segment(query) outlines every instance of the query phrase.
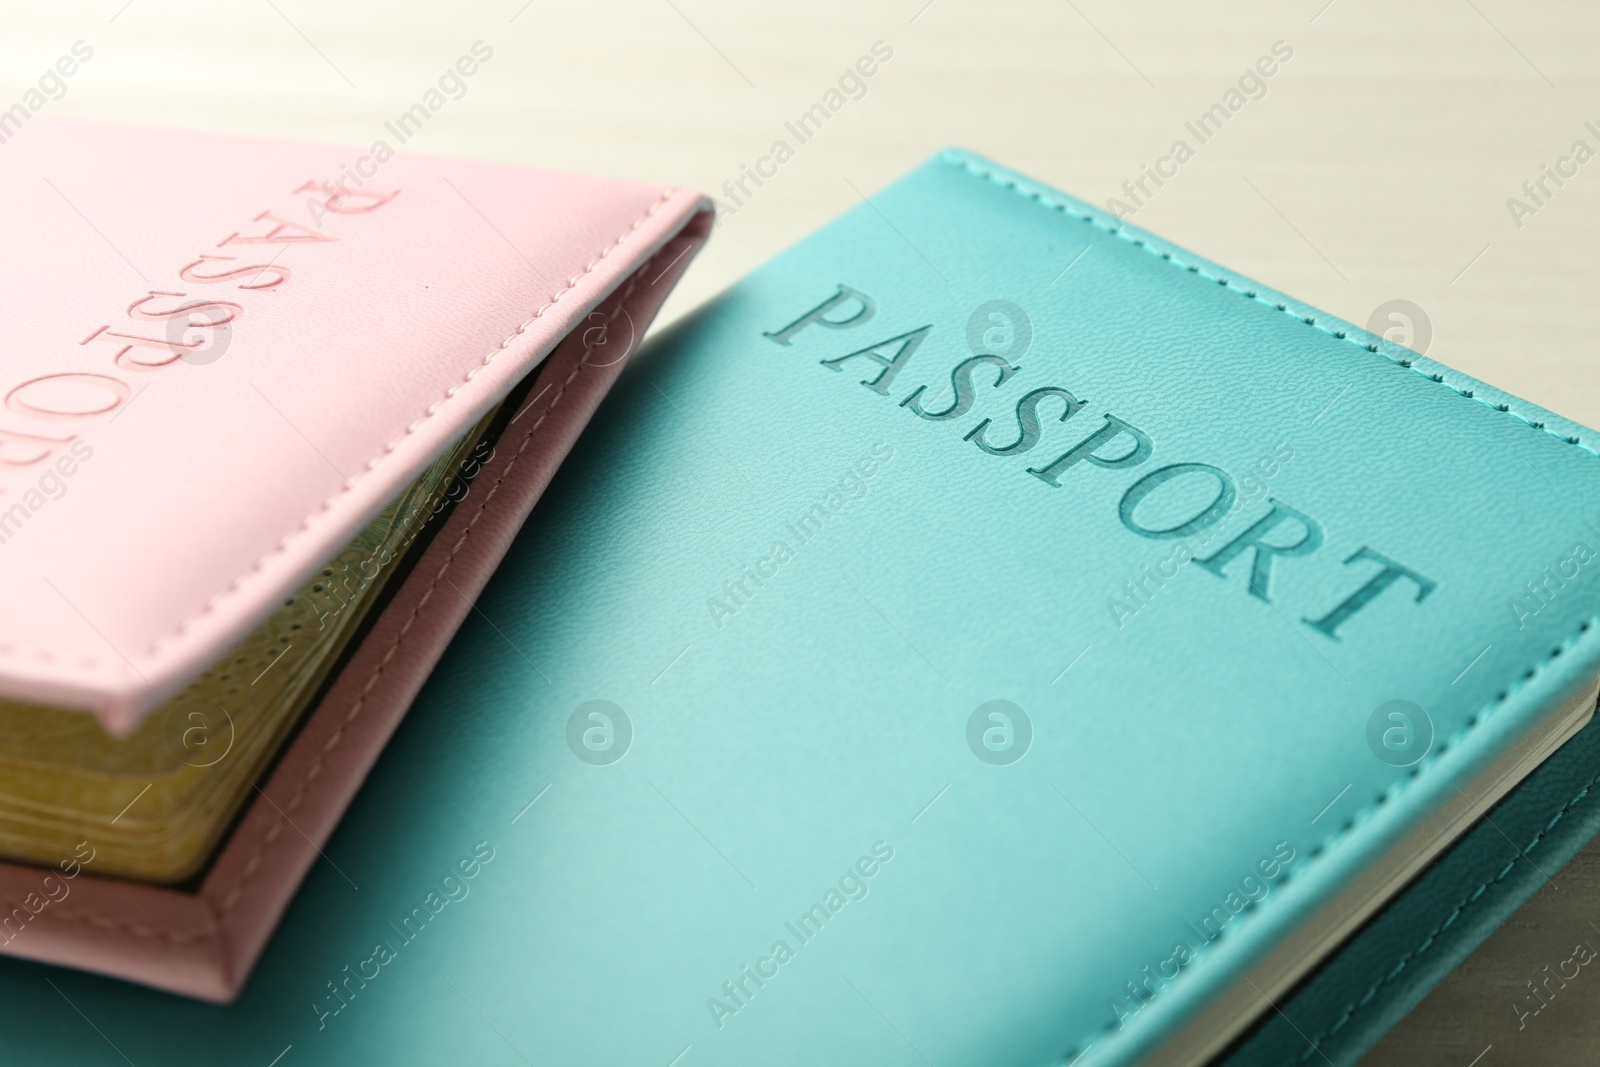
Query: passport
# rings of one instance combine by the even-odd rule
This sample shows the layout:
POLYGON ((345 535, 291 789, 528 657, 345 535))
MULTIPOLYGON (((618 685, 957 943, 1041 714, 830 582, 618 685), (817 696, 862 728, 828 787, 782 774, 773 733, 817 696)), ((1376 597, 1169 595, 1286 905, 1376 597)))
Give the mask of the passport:
POLYGON ((236 994, 310 864, 519 525, 710 228, 709 205, 694 191, 403 153, 43 118, 12 132, 0 188, 11 208, 14 252, 0 264, 0 284, 12 297, 0 373, 0 685, 0 952, 94 970, 189 995, 224 1001, 236 994))
POLYGON ((109 1057, 108 1043, 134 1062, 351 1062, 1057 1065, 1352 1060, 1397 959, 1432 968, 1431 931, 1477 926, 1479 849, 1496 813, 1528 797, 1506 870, 1546 855, 1520 837, 1575 794, 1547 780, 1590 735, 1596 672, 1592 506, 1600 480, 1593 432, 1283 295, 980 157, 946 151, 811 235, 663 333, 630 366, 523 530, 315 865, 248 985, 226 1008, 5 960, 0 987, 22 1021, 4 1039, 22 1059, 109 1057), (1389 953, 1353 951, 1377 928, 1389 953), (1433 904, 1411 908, 1410 888, 1426 884, 1433 904))

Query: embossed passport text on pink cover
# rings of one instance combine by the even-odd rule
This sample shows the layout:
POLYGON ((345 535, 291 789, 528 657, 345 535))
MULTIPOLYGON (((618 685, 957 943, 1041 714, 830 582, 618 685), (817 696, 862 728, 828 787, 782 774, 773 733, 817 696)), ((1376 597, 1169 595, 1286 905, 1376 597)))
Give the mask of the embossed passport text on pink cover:
MULTIPOLYGON (((78 877, 70 900, 45 910, 3 951, 100 971, 219 1001, 235 995, 298 883, 526 514, 620 368, 614 322, 641 334, 709 231, 708 203, 690 191, 489 164, 198 133, 39 119, 0 148, 0 203, 6 204, 8 249, 0 259, 6 342, 0 357, 0 670, 0 697, 91 710, 120 733, 216 661, 532 371, 549 380, 502 436, 497 452, 316 706, 197 887, 181 890, 78 877)), ((0 911, 25 900, 40 872, 0 863, 0 911)))

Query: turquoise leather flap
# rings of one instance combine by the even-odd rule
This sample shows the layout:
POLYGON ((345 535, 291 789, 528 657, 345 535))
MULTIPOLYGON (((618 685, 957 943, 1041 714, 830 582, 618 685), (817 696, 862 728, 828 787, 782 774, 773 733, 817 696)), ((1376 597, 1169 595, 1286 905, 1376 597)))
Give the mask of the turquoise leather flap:
POLYGON ((1170 1035, 1595 670, 1596 531, 1588 523, 1600 480, 1591 433, 970 156, 945 153, 755 272, 643 352, 562 471, 334 839, 318 866, 239 1003, 216 1009, 95 979, 0 960, 0 985, 15 1021, 2 1041, 25 1062, 112 1062, 108 1041, 137 1063, 269 1062, 295 1063, 1005 1064, 1129 1064, 1170 1035))

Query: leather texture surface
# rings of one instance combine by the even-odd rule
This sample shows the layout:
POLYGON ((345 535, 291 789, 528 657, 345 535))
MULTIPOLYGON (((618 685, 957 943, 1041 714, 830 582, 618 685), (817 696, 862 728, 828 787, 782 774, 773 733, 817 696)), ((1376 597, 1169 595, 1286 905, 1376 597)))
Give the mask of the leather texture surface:
POLYGON ((11 609, 0 620, 0 691, 8 697, 96 710, 109 728, 121 731, 219 657, 495 403, 701 206, 697 193, 588 177, 402 154, 386 160, 352 149, 157 129, 44 120, 10 146, 0 180, 16 252, 0 266, 0 287, 10 296, 0 422, 0 593, 11 609))
MULTIPOLYGON (((1294 1067, 1306 1063, 1353 1064, 1551 878, 1600 830, 1600 722, 1591 722, 1493 809, 1290 996, 1278 1001, 1279 1009, 1219 1061, 1219 1067, 1294 1067)), ((1494 1002, 1493 1010, 1515 1020, 1519 997, 1528 996, 1530 1012, 1540 1003, 1512 983, 1515 996, 1494 1002)))
MULTIPOLYGON (((311 874, 248 987, 229 1009, 206 1008, 98 980, 0 964, 0 990, 25 1022, 5 1037, 22 1054, 101 1055, 107 1038, 135 1062, 202 1063, 218 1055, 386 1062, 1130 1064, 1158 1045, 1594 671, 1593 576, 1583 569, 1520 627, 1508 601, 1572 551, 1600 476, 1591 434, 969 156, 938 157, 756 272, 663 337, 618 386, 503 564, 311 874), (1250 552, 1214 572, 1190 562, 1122 616, 1109 607, 1176 543, 1134 533, 1119 507, 1148 473, 1173 463, 1208 463, 1252 497, 1199 553, 1207 558, 1281 504, 1317 523, 1323 544, 1276 562, 1259 598, 1250 593, 1250 552), (976 310, 1000 298, 1026 314, 1033 337, 1001 389, 993 362, 980 366, 969 412, 941 423, 906 406, 917 386, 928 414, 950 404, 952 366, 1020 335, 976 310), (1151 453, 1137 466, 1073 464, 1054 487, 1027 473, 1087 438, 1109 411, 1149 435, 1151 453), (1086 405, 1064 424, 1042 407, 1038 446, 1019 456, 986 455, 967 435, 982 417, 1005 445, 1022 395, 1054 385, 1086 405), (1395 699, 1425 708, 1435 736, 1420 762, 1396 767, 1367 744, 1373 713, 1395 699), (1333 641, 1311 626, 1379 571, 1362 547, 1404 563, 1433 587, 1391 586, 1349 616, 1333 641), (843 286, 868 294, 876 311, 773 339, 843 286), (884 395, 866 386, 884 367, 860 351, 892 352, 930 326, 884 395), (1128 991, 1187 941, 1204 943, 1145 1002, 1128 991)), ((1206 507, 1210 495, 1172 477, 1131 511, 1150 530, 1206 507)), ((1289 522, 1267 540, 1288 547, 1303 529, 1289 522)))
POLYGON ((632 261, 634 270, 590 317, 556 346, 489 459, 396 594, 260 787, 196 889, 158 887, 96 876, 93 860, 58 871, 0 863, 1 953, 96 971, 206 1000, 227 1001, 238 993, 305 875, 396 726, 548 482, 709 231, 710 214, 694 214, 650 259, 632 261))

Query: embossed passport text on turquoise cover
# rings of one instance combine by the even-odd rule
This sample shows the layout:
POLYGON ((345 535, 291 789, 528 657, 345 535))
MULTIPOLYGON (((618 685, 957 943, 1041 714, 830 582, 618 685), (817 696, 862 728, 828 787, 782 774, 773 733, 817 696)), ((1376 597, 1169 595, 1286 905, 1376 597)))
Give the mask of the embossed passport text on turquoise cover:
POLYGON ((1271 291, 979 159, 952 152, 935 158, 745 279, 641 354, 540 507, 337 833, 238 1003, 218 1008, 74 973, 0 960, 7 1063, 496 1063, 1129 1065, 1159 1048, 1589 677, 1596 669, 1594 515, 1600 472, 1591 432, 1271 291))

